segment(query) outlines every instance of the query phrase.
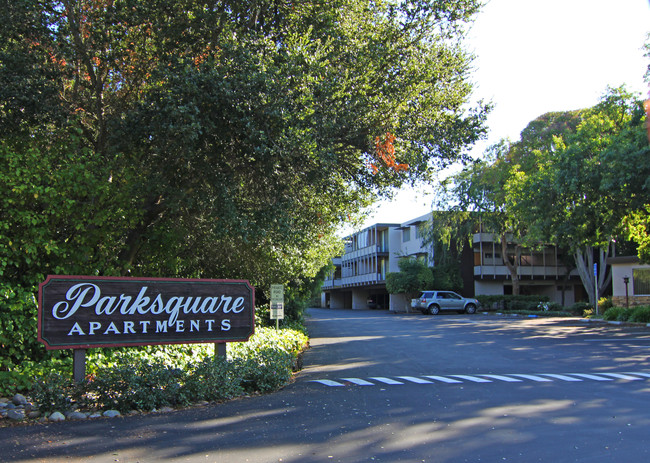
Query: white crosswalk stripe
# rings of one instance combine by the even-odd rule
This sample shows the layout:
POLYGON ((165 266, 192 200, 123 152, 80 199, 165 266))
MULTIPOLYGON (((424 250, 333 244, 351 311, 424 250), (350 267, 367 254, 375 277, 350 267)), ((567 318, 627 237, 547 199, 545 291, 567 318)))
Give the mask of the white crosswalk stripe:
POLYGON ((553 380, 546 378, 542 377, 538 375, 520 374, 513 374, 512 376, 520 377, 526 379, 531 380, 537 382, 550 382, 553 380))
POLYGON ((320 383, 327 386, 335 387, 340 386, 344 386, 344 384, 331 380, 323 379, 325 380, 312 380, 312 382, 315 382, 320 383))
POLYGON ((508 382, 522 382, 522 380, 521 379, 513 378, 507 376, 490 374, 484 374, 480 376, 482 376, 487 377, 501 381, 508 382))
POLYGON ((420 384, 431 384, 431 381, 424 380, 424 379, 411 376, 399 376, 398 378, 415 383, 420 384))
POLYGON ((580 382, 584 380, 582 379, 576 378, 568 376, 569 375, 551 374, 545 373, 544 376, 546 376, 564 381, 571 382, 580 382))
POLYGON ((582 377, 588 379, 599 381, 612 381, 612 378, 606 378, 604 377, 591 374, 573 373, 572 374, 573 376, 577 376, 582 377))
POLYGON ((452 377, 467 380, 472 382, 483 383, 488 383, 493 381, 491 381, 486 379, 468 375, 451 375, 452 377))
POLYGON ((427 378, 446 383, 461 383, 463 382, 455 379, 439 376, 434 376, 436 375, 432 376, 424 376, 427 378))
POLYGON ((614 378, 628 380, 640 380, 643 379, 638 377, 627 375, 628 374, 611 373, 600 373, 601 375, 610 376, 614 378))
POLYGON ((375 384, 371 382, 362 379, 356 378, 342 378, 343 381, 346 381, 357 385, 366 386, 374 386, 375 384))
POLYGON ((586 380, 597 381, 629 381, 650 380, 650 373, 644 372, 600 372, 596 373, 564 373, 560 374, 552 373, 524 374, 488 374, 466 375, 458 374, 444 375, 397 376, 393 378, 386 377, 353 378, 323 379, 311 380, 310 382, 318 383, 329 387, 356 386, 375 386, 379 384, 392 385, 403 385, 407 382, 417 384, 462 384, 466 382, 479 383, 490 383, 497 381, 512 383, 528 381, 547 383, 556 381, 571 382, 581 382, 586 380))
POLYGON ((394 385, 405 384, 403 383, 389 378, 383 377, 372 377, 369 379, 373 379, 381 382, 385 384, 394 385))

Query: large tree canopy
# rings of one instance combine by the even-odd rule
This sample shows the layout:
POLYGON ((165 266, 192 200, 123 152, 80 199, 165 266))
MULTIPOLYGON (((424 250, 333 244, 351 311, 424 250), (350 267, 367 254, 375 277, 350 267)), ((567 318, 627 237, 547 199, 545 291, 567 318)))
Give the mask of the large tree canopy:
POLYGON ((246 278, 257 284, 288 280, 290 275, 314 275, 335 248, 334 231, 340 222, 377 197, 402 184, 428 178, 439 167, 458 160, 483 131, 486 106, 468 107, 472 88, 468 80, 471 58, 460 45, 464 25, 478 11, 478 0, 414 1, 305 0, 205 1, 167 0, 27 0, 19 2, 2 1, 0 29, 0 122, 3 178, 0 227, 7 256, 0 269, 5 280, 33 285, 47 273, 74 272, 246 278))
POLYGON ((519 142, 499 144, 491 148, 486 157, 453 176, 445 184, 441 198, 460 211, 477 211, 487 229, 501 236, 504 264, 511 270, 514 292, 517 280, 516 257, 513 264, 505 259, 505 241, 510 234, 517 245, 534 246, 552 243, 564 248, 572 254, 590 301, 594 304, 611 279, 606 263, 614 241, 634 240, 638 245, 639 257, 647 259, 648 239, 647 215, 650 208, 650 147, 647 139, 645 115, 640 99, 623 88, 609 89, 596 106, 578 111, 545 114, 530 123, 522 133, 519 142), (595 294, 593 264, 598 264, 598 286, 600 294, 595 294))

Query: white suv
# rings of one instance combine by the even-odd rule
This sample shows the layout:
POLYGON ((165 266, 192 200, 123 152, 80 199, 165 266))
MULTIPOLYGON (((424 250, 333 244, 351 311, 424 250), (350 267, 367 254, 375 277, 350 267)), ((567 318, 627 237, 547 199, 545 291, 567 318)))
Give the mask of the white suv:
POLYGON ((411 307, 419 310, 424 314, 437 314, 442 310, 451 310, 463 313, 474 314, 479 306, 478 300, 470 298, 464 298, 456 293, 451 291, 423 291, 418 298, 411 300, 411 307))

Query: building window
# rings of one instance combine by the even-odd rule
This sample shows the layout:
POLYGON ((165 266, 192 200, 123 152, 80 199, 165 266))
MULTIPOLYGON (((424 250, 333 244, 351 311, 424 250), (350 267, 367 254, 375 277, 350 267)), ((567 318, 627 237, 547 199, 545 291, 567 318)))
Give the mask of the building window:
POLYGON ((410 227, 403 229, 402 234, 402 240, 403 242, 407 242, 410 241, 411 237, 411 231, 410 227))
POLYGON ((633 286, 635 295, 650 295, 650 268, 640 268, 636 269, 633 269, 633 286))

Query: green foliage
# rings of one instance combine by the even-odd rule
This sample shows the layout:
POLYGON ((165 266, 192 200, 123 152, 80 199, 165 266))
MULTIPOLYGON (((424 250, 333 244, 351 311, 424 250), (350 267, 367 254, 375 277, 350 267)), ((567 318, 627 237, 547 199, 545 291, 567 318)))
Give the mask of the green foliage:
POLYGON ((75 402, 74 399, 79 396, 80 387, 74 384, 70 375, 63 375, 55 372, 51 372, 46 376, 35 381, 32 387, 31 392, 32 399, 37 403, 41 412, 48 413, 56 411, 63 412, 71 410, 75 402))
POLYGON ((609 308, 613 307, 613 303, 611 295, 606 297, 603 297, 598 300, 598 303, 599 311, 605 312, 609 308))
POLYGON ((641 263, 650 263, 650 204, 648 204, 635 211, 631 211, 629 215, 625 217, 624 222, 627 232, 627 238, 634 242, 638 245, 638 249, 637 253, 641 263))
MULTIPOLYGON (((40 282, 47 273, 244 278, 261 288, 280 281, 294 287, 314 276, 341 246, 335 232, 340 223, 395 187, 432 177, 435 167, 462 159, 466 149, 483 134, 487 106, 470 107, 472 88, 468 78, 471 59, 460 43, 466 25, 479 10, 479 1, 394 3, 339 0, 326 4, 310 0, 298 4, 261 1, 250 5, 230 1, 213 8, 178 0, 89 3, 28 0, 8 3, 0 30, 0 90, 2 133, 0 156, 0 274, 7 282, 28 288, 40 282), (382 160, 376 146, 390 134, 395 136, 395 158, 409 169, 396 169, 382 160)), ((301 312, 298 304, 288 312, 301 312)))
POLYGON ((283 350, 267 349, 256 351, 255 357, 250 357, 237 361, 237 365, 241 372, 242 378, 242 386, 245 392, 254 392, 258 391, 264 393, 274 391, 287 384, 292 376, 292 366, 295 358, 289 353, 283 350))
POLYGON ((629 322, 642 323, 650 323, 650 306, 638 306, 631 309, 632 311, 629 318, 629 322))
MULTIPOLYGON (((548 303, 549 300, 547 296, 531 295, 480 295, 476 296, 480 303, 483 310, 497 310, 501 311, 516 310, 533 310, 537 309, 540 303, 548 303)), ((555 307, 554 303, 551 307, 555 307)))
POLYGON ((430 269, 423 260, 415 258, 402 258, 398 264, 400 272, 391 272, 386 275, 386 287, 388 292, 392 294, 403 294, 412 295, 424 290, 432 288, 433 282, 433 275, 430 269))
POLYGON ((627 308, 614 306, 608 309, 604 312, 603 319, 609 321, 616 321, 640 323, 650 323, 650 306, 639 306, 627 308))
POLYGON ((94 377, 86 383, 85 389, 91 396, 96 397, 98 407, 105 409, 114 409, 124 412, 132 410, 150 410, 164 406, 185 405, 187 396, 180 394, 181 384, 185 376, 183 370, 167 365, 163 361, 140 360, 135 362, 122 361, 111 367, 99 369, 94 377))
POLYGON ((463 283, 458 262, 449 262, 447 263, 436 264, 431 270, 432 276, 431 288, 435 288, 441 290, 445 290, 454 291, 462 293, 463 291, 463 283))
MULTIPOLYGON (((55 359, 66 357, 70 354, 62 351, 47 352, 42 344, 37 341, 37 306, 34 294, 35 288, 26 289, 5 284, 0 282, 0 372, 15 371, 18 366, 24 367, 47 358, 55 359)), ((13 380, 21 384, 20 378, 14 375, 13 380)), ((9 376, 4 376, 7 381, 9 376)))
POLYGON ((594 307, 591 303, 585 302, 578 302, 573 304, 568 308, 569 312, 580 316, 584 315, 586 316, 593 315, 594 307))
POLYGON ((28 390, 31 388, 33 380, 32 381, 33 376, 22 372, 14 371, 0 371, 0 396, 6 397, 16 393, 17 392, 23 392, 28 390))
POLYGON ((99 349, 90 351, 88 357, 88 376, 82 383, 74 384, 69 375, 56 372, 45 373, 34 381, 31 390, 32 395, 43 411, 66 411, 78 406, 105 409, 116 409, 122 412, 133 410, 151 410, 167 406, 181 406, 200 401, 223 401, 247 393, 268 392, 278 389, 290 381, 294 370, 299 369, 301 352, 308 346, 308 337, 300 330, 286 328, 281 330, 260 327, 247 343, 230 343, 228 347, 228 359, 214 356, 214 345, 193 345, 149 346, 142 348, 99 349))
POLYGON ((623 307, 615 307, 608 308, 603 315, 603 319, 607 321, 628 321, 632 313, 632 309, 627 309, 623 307))
POLYGON ((180 393, 183 401, 198 400, 203 400, 211 402, 218 402, 230 399, 244 394, 243 381, 243 373, 237 362, 231 362, 221 357, 207 357, 203 360, 194 364, 192 369, 188 373, 184 384, 181 389, 180 393))

